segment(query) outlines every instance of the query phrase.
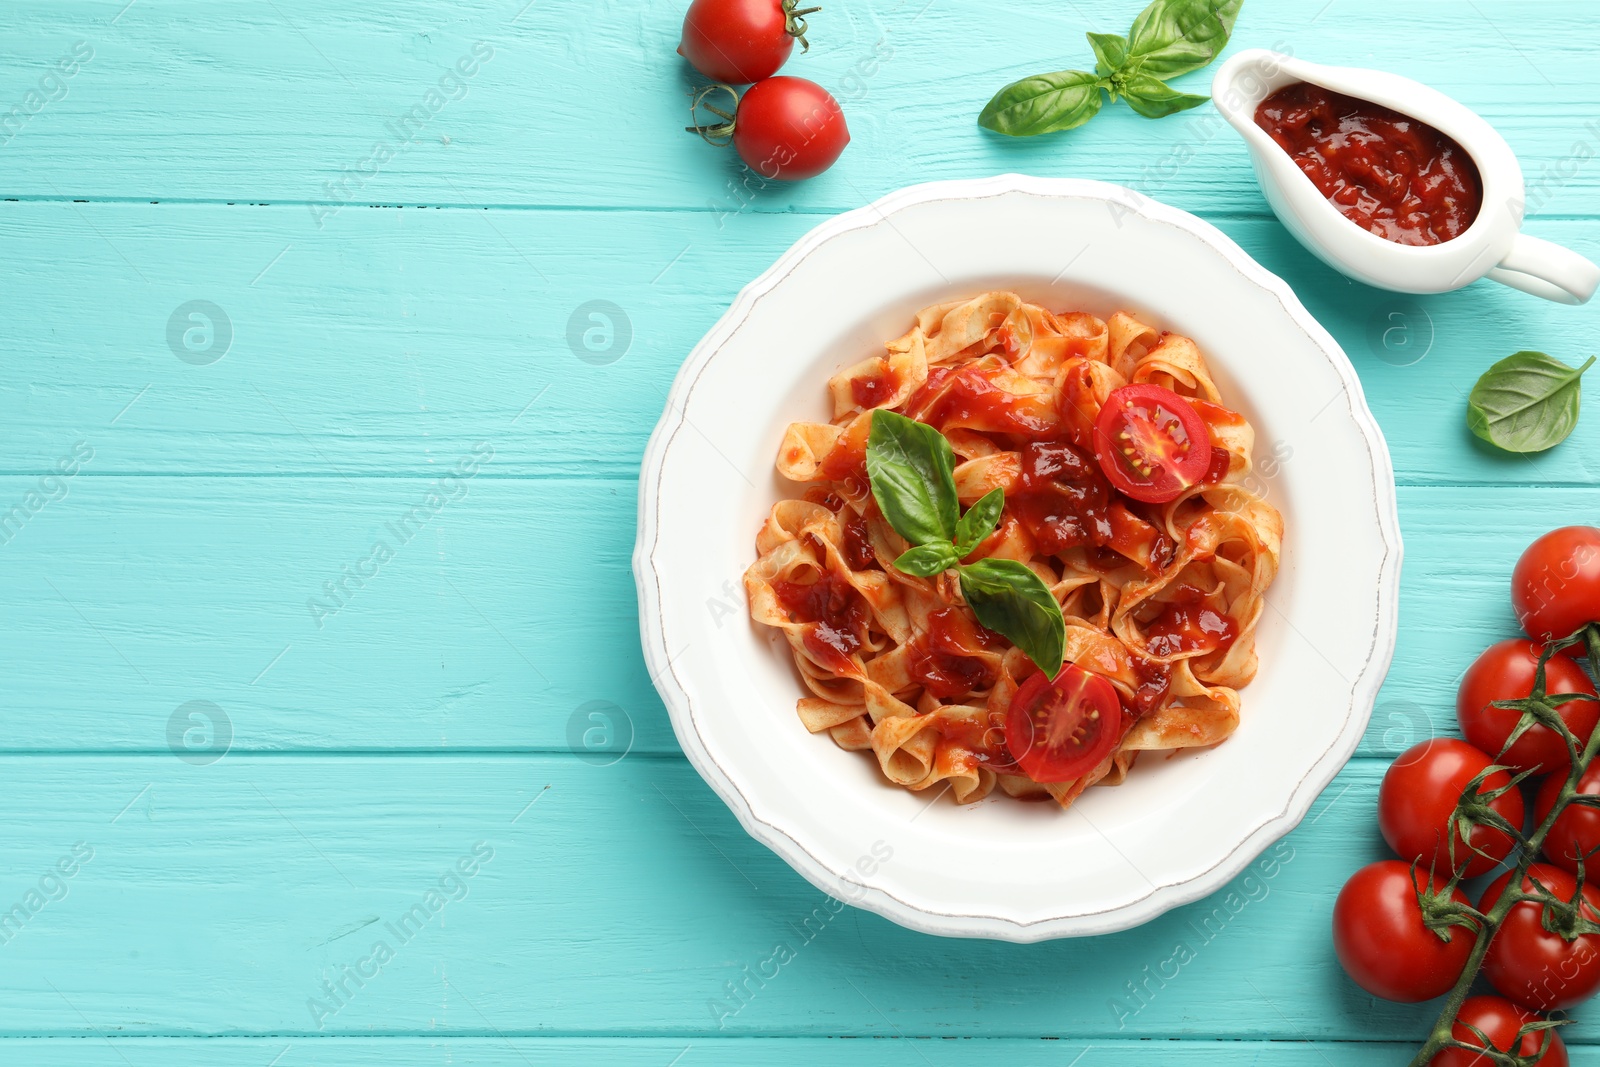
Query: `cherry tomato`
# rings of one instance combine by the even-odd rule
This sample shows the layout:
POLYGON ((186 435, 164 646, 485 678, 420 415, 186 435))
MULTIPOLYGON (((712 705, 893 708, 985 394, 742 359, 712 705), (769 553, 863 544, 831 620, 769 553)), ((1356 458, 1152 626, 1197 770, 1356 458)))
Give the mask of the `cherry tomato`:
MULTIPOLYGON (((1467 998, 1458 1013, 1452 1036, 1458 1040, 1482 1049, 1481 1041, 1463 1024, 1471 1024, 1487 1038, 1494 1049, 1508 1053, 1523 1025, 1540 1020, 1540 1016, 1498 996, 1481 995, 1467 998)), ((1491 1060, 1468 1049, 1443 1049, 1430 1060, 1429 1067, 1491 1067, 1491 1060)), ((1535 1067, 1568 1067, 1568 1056, 1559 1034, 1552 1032, 1546 1052, 1535 1062, 1535 1067)), ((1520 1057, 1537 1054, 1546 1039, 1543 1031, 1525 1034, 1515 1050, 1520 1057)))
POLYGON ((1105 678, 1067 663, 1053 681, 1042 672, 1036 673, 1020 686, 1011 703, 1006 720, 1006 746, 1024 772, 1037 783, 1072 782, 1094 769, 1113 751, 1122 738, 1123 710, 1115 688, 1105 678))
MULTIPOLYGON (((1576 874, 1581 859, 1600 847, 1600 810, 1570 804, 1556 819, 1545 839, 1541 851, 1551 863, 1576 874)), ((1553 808, 1565 781, 1565 775, 1550 775, 1541 785, 1535 798, 1535 824, 1541 824, 1553 808)), ((1579 779, 1577 789, 1582 794, 1600 794, 1600 760, 1589 767, 1579 779)), ((1585 868, 1586 880, 1600 874, 1600 860, 1596 860, 1594 876, 1585 868)))
POLYGON ((799 180, 821 173, 835 162, 850 140, 843 113, 835 99, 823 87, 804 79, 778 75, 759 82, 746 90, 738 106, 732 136, 735 149, 748 166, 766 179, 799 180))
MULTIPOLYGON (((1357 871, 1338 894, 1333 913, 1333 943, 1338 960, 1355 983, 1368 992, 1385 999, 1408 1003, 1433 999, 1449 991, 1461 975, 1475 940, 1475 932, 1461 927, 1449 927, 1446 942, 1425 925, 1408 864, 1395 860, 1381 860, 1357 871)), ((1466 906, 1468 899, 1457 889, 1451 897, 1466 906)), ((1426 872, 1419 872, 1419 879, 1426 880, 1426 872)))
MULTIPOLYGON (((1566 638, 1586 624, 1600 620, 1600 529, 1583 526, 1559 528, 1535 540, 1519 559, 1512 576, 1512 603, 1519 622, 1532 639, 1544 642, 1566 638)), ((1583 646, 1574 646, 1567 653, 1575 657, 1584 655, 1583 646)))
POLYGON ((804 45, 805 24, 803 16, 817 9, 797 11, 793 0, 693 0, 685 17, 681 42, 677 50, 698 72, 718 82, 741 84, 756 82, 775 73, 787 61, 798 38, 804 45))
MULTIPOLYGON (((1498 992, 1527 1007, 1544 1011, 1569 1008, 1587 999, 1600 989, 1600 935, 1585 934, 1570 942, 1544 928, 1542 921, 1543 906, 1535 901, 1523 901, 1512 908, 1495 933, 1483 961, 1481 973, 1498 992)), ((1558 867, 1536 863, 1529 866, 1528 874, 1561 900, 1572 900, 1578 887, 1573 875, 1558 867)), ((1480 900, 1480 910, 1486 911, 1494 904, 1514 873, 1509 871, 1490 884, 1480 900)), ((1600 891, 1587 883, 1583 888, 1585 905, 1582 911, 1588 919, 1600 921, 1600 891)), ((1532 880, 1524 880, 1523 889, 1533 889, 1532 880)))
POLYGON ((1212 444, 1205 422, 1188 401, 1176 393, 1159 386, 1142 384, 1119 387, 1108 396, 1095 423, 1095 454, 1107 478, 1121 492, 1137 500, 1153 503, 1169 502, 1205 478, 1212 461, 1212 444))
MULTIPOLYGON (((1436 737, 1412 747, 1395 760, 1381 783, 1378 802, 1378 825, 1385 840, 1403 861, 1420 860, 1421 869, 1443 877, 1450 871, 1450 852, 1445 833, 1458 801, 1471 780, 1491 764, 1490 756, 1462 740, 1436 737)), ((1471 842, 1489 856, 1471 850, 1456 830, 1455 860, 1469 878, 1485 873, 1510 854, 1515 842, 1509 835, 1489 827, 1479 826, 1472 829, 1471 842)), ((1521 827, 1526 813, 1521 792, 1513 788, 1490 805, 1513 826, 1521 827)), ((1510 774, 1499 770, 1487 778, 1479 788, 1480 795, 1503 787, 1510 783, 1510 774)))
MULTIPOLYGON (((1492 701, 1527 698, 1532 692, 1541 645, 1519 638, 1498 642, 1481 654, 1464 675, 1457 697, 1457 715, 1464 735, 1471 744, 1493 756, 1496 763, 1519 770, 1532 769, 1540 775, 1568 767, 1569 755, 1560 735, 1541 725, 1531 726, 1508 751, 1500 752, 1521 718, 1519 711, 1490 707, 1492 701)), ((1576 662, 1555 656, 1546 666, 1546 693, 1596 693, 1595 688, 1576 662)), ((1567 727, 1577 736, 1581 748, 1600 721, 1600 703, 1574 700, 1561 705, 1558 710, 1567 727)))

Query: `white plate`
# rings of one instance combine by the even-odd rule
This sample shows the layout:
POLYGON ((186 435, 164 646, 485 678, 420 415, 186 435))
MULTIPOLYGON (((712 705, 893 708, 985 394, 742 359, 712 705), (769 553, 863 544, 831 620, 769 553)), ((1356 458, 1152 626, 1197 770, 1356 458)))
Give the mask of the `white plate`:
POLYGON ((1288 289, 1210 224, 1117 186, 1097 182, 1011 176, 913 186, 817 226, 743 292, 683 365, 643 460, 635 566, 645 658, 687 757, 748 830, 821 890, 930 934, 1030 941, 1127 929, 1220 888, 1297 822, 1354 751, 1395 646, 1401 549, 1391 461, 1349 360, 1288 289), (1284 515, 1287 531, 1281 568, 1259 628, 1260 673, 1242 693, 1242 723, 1235 735, 1213 750, 1144 757, 1123 786, 1091 789, 1069 810, 997 796, 967 807, 886 784, 872 759, 805 732, 794 710, 803 691, 785 641, 749 619, 739 577, 754 558, 754 533, 776 499, 797 494, 772 468, 783 432, 791 420, 827 420, 826 378, 904 333, 924 305, 1003 287, 1057 310, 1126 311, 1197 341, 1227 402, 1254 423, 1261 490, 1284 515))

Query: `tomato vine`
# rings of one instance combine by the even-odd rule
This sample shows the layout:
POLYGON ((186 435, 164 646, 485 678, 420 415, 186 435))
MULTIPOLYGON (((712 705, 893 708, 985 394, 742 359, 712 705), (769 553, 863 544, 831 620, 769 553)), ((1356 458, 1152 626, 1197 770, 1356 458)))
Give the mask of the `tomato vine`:
POLYGON ((1460 839, 1469 842, 1472 828, 1485 825, 1511 835, 1521 848, 1514 874, 1486 912, 1452 899, 1465 871, 1455 862, 1456 834, 1449 834, 1452 875, 1440 888, 1418 877, 1418 864, 1413 863, 1413 883, 1428 927, 1445 940, 1448 926, 1466 927, 1477 932, 1474 946, 1427 1039, 1411 1062, 1411 1067, 1426 1067, 1444 1049, 1463 1049, 1499 1067, 1533 1067, 1549 1049, 1563 1020, 1536 1019, 1523 1025, 1510 1048, 1517 1050, 1526 1035, 1540 1035, 1538 1051, 1528 1055, 1499 1050, 1479 1028, 1458 1018, 1496 934, 1514 906, 1532 901, 1540 906, 1545 929, 1569 942, 1583 935, 1600 933, 1600 924, 1586 916, 1583 863, 1578 863, 1577 888, 1571 900, 1564 900, 1527 874, 1557 819, 1571 804, 1600 809, 1600 795, 1579 793, 1579 780, 1600 751, 1600 724, 1583 740, 1574 735, 1556 709, 1574 700, 1597 701, 1592 694, 1548 694, 1545 668, 1553 657, 1575 647, 1586 652, 1591 671, 1600 678, 1600 623, 1591 623, 1566 638, 1549 643, 1540 653, 1532 694, 1524 699, 1493 702, 1495 707, 1521 712, 1521 719, 1498 755, 1502 756, 1528 730, 1538 724, 1561 736, 1570 756, 1566 776, 1552 808, 1527 836, 1491 808, 1488 803, 1506 789, 1515 789, 1533 772, 1524 770, 1500 791, 1476 792, 1486 778, 1509 768, 1494 764, 1473 779, 1463 791, 1449 825, 1461 828, 1460 839), (1478 1041, 1476 1045, 1461 1041, 1455 1034, 1459 1024, 1478 1041))

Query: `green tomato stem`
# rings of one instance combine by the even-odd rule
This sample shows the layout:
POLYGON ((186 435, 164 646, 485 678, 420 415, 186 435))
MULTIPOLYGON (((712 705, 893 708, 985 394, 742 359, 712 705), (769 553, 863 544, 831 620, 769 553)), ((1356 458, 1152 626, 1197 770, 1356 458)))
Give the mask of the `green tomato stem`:
POLYGON ((721 121, 708 124, 696 124, 685 127, 686 131, 697 134, 709 143, 719 147, 724 147, 731 143, 734 129, 739 95, 732 87, 721 83, 714 83, 696 89, 691 94, 691 121, 697 120, 699 111, 703 109, 718 117, 721 121), (730 106, 734 111, 725 110, 710 102, 710 98, 717 93, 725 93, 731 100, 730 106))
POLYGON ((786 23, 784 31, 801 43, 803 53, 809 51, 809 44, 805 36, 808 29, 805 16, 813 14, 822 10, 821 6, 814 6, 802 9, 797 9, 798 0, 783 0, 782 7, 786 23))

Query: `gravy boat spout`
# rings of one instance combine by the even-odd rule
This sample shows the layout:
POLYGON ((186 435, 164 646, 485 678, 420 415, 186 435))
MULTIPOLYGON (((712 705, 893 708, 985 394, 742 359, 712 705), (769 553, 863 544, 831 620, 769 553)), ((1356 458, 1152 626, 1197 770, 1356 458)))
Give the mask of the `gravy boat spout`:
POLYGON ((1531 294, 1572 305, 1587 302, 1600 284, 1600 267, 1565 247, 1521 233, 1525 190, 1522 169, 1508 144, 1485 120, 1459 102, 1419 82, 1385 71, 1320 65, 1260 48, 1237 53, 1219 69, 1212 88, 1217 109, 1247 142, 1261 188, 1277 216, 1305 247, 1337 270, 1372 286, 1423 295, 1454 290, 1486 277, 1531 294), (1300 81, 1385 107, 1436 129, 1460 145, 1476 165, 1482 185, 1482 204, 1476 216, 1460 235, 1433 245, 1405 245, 1383 238, 1345 217, 1301 170, 1292 157, 1254 119, 1259 104, 1276 90, 1300 81))

